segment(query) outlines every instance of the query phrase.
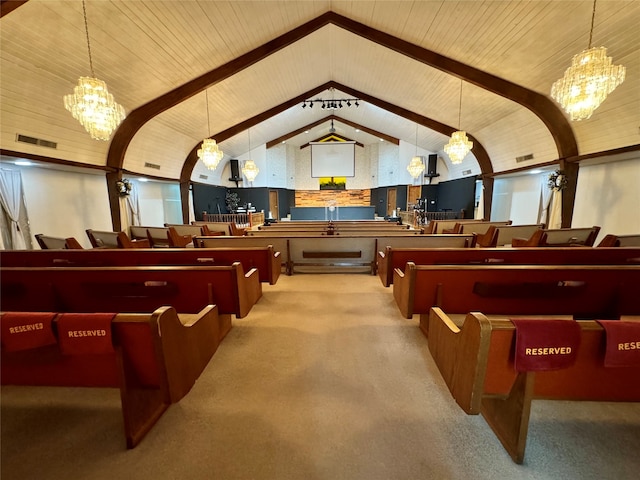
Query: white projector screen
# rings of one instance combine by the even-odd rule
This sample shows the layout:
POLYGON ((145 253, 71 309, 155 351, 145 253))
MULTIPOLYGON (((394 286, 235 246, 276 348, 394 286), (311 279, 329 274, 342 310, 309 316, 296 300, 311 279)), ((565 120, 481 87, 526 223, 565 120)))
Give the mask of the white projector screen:
POLYGON ((355 142, 311 142, 311 178, 337 177, 355 177, 355 142))

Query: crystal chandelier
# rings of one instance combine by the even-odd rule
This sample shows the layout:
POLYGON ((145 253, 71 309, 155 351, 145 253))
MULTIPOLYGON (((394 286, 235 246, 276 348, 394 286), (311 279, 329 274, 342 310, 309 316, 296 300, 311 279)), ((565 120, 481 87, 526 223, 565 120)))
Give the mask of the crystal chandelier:
POLYGON ((596 5, 596 0, 594 1, 588 49, 574 56, 570 67, 565 71, 564 76, 552 85, 551 95, 563 108, 569 115, 572 122, 590 118, 592 114, 613 90, 624 81, 626 70, 624 66, 618 65, 612 65, 612 58, 607 56, 607 51, 605 47, 591 47, 596 5))
POLYGON ((114 101, 113 95, 109 93, 105 82, 95 77, 92 60, 89 37, 85 1, 83 0, 82 4, 90 67, 91 77, 80 77, 79 81, 72 94, 64 96, 64 107, 71 112, 73 117, 81 123, 93 139, 108 141, 112 133, 125 118, 125 112, 123 107, 114 101))
MULTIPOLYGON (((210 138, 207 138, 202 141, 201 147, 197 152, 198 159, 201 159, 205 166, 210 170, 215 170, 222 159, 224 154, 219 148, 214 139, 210 138)), ((209 103, 208 100, 208 91, 205 89, 205 97, 207 108, 207 115, 208 133, 211 134, 210 129, 209 103)))
POLYGON ((243 173, 250 182, 253 182, 259 173, 259 169, 253 160, 246 160, 242 169, 243 173))
MULTIPOLYGON (((450 158, 452 164, 461 164, 464 158, 473 147, 473 142, 469 141, 465 131, 458 130, 452 134, 451 138, 448 144, 444 146, 444 150, 450 158)), ((460 129, 461 110, 462 92, 462 81, 461 79, 459 110, 459 117, 458 128, 460 129)))
MULTIPOLYGON (((253 160, 250 159, 245 161, 242 168, 242 172, 249 182, 253 182, 257 176, 260 170, 259 169, 253 160)), ((251 149, 250 130, 248 130, 249 146, 249 156, 251 156, 251 149)))
POLYGON ((417 156, 411 159, 410 163, 407 167, 408 171, 414 179, 419 177, 425 168, 424 164, 421 157, 417 156))
POLYGON ((418 125, 416 122, 416 142, 415 140, 416 155, 411 159, 410 164, 406 167, 411 176, 415 179, 421 175, 425 168, 422 158, 417 155, 418 151, 418 125))

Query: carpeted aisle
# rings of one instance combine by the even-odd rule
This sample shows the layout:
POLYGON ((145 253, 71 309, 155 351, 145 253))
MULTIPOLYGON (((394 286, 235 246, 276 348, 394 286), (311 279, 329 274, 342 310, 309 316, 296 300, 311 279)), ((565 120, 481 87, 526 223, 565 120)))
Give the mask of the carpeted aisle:
POLYGON ((178 404, 172 406, 136 450, 125 451, 117 391, 105 390, 2 387, 2 479, 263 479, 285 480, 490 479, 635 479, 640 466, 640 404, 608 404, 584 402, 534 402, 525 465, 515 465, 480 416, 467 416, 456 406, 432 361, 416 320, 401 319, 390 290, 382 287, 378 278, 367 274, 297 274, 291 277, 281 276, 276 286, 264 285, 264 296, 246 319, 234 320, 234 327, 191 392, 178 404))

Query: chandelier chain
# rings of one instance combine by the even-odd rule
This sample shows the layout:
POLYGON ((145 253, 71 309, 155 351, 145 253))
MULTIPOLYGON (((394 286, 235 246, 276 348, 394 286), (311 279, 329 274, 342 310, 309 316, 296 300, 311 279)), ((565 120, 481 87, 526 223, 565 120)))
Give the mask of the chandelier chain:
POLYGON ((91 50, 90 43, 90 39, 89 34, 85 0, 83 0, 82 3, 83 9, 83 13, 85 29, 87 44, 91 76, 95 78, 94 68, 93 67, 91 50))
POLYGON ((592 38, 594 26, 595 17, 596 9, 596 1, 598 0, 594 0, 593 8, 592 13, 591 25, 589 37, 588 49, 590 49, 592 45, 592 38))
POLYGON ((208 98, 208 90, 205 90, 205 97, 207 113, 207 120, 208 130, 208 134, 209 138, 211 136, 210 121, 209 105, 208 98))
POLYGON ((462 96, 462 92, 463 82, 461 78, 460 96, 459 99, 459 113, 458 130, 460 130, 461 126, 461 112, 462 96))

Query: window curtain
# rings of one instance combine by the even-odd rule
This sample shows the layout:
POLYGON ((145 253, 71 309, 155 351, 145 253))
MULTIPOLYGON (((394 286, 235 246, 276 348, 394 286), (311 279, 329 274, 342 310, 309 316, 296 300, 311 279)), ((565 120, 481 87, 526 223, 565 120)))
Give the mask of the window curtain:
POLYGON ((24 204, 21 174, 19 171, 0 169, 0 203, 5 220, 3 223, 3 235, 0 235, 1 248, 6 249, 10 249, 17 250, 31 248, 30 235, 28 225, 28 218, 25 204, 24 204))
POLYGON ((552 191, 551 208, 549 220, 547 228, 552 229, 560 229, 562 225, 562 191, 554 188, 552 191))
POLYGON ((140 218, 139 193, 137 184, 132 183, 132 187, 129 195, 123 199, 125 204, 126 215, 124 216, 128 219, 129 225, 123 225, 123 230, 128 231, 128 227, 132 225, 137 226, 141 225, 140 218))
POLYGON ((478 204, 475 215, 474 219, 478 219, 483 220, 484 218, 484 188, 483 184, 480 188, 480 192, 478 204))
POLYGON ((549 215, 550 217, 549 209, 552 199, 553 194, 555 190, 548 187, 548 179, 546 175, 540 175, 541 194, 542 208, 539 217, 539 223, 545 223, 550 229, 549 215))

